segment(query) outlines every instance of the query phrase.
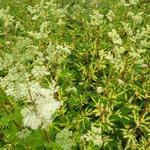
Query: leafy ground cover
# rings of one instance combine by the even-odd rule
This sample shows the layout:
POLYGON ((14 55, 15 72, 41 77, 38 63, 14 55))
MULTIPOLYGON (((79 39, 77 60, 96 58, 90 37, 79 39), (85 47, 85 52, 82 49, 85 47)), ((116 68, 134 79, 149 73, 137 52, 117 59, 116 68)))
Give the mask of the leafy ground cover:
POLYGON ((109 150, 150 150, 150 0, 144 0, 66 0, 0 0, 0 149, 3 150, 109 150))

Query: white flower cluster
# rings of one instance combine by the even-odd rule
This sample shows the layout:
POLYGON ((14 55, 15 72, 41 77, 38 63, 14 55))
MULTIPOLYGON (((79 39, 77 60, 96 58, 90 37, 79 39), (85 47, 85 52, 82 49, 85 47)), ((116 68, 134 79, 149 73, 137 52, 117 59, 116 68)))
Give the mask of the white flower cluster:
POLYGON ((34 38, 38 40, 40 40, 48 38, 49 33, 51 32, 51 28, 50 25, 51 23, 48 18, 49 14, 54 12, 55 14, 57 9, 56 4, 53 4, 53 1, 49 2, 41 1, 40 3, 35 5, 36 6, 28 6, 27 9, 30 14, 30 16, 33 18, 31 19, 35 21, 39 20, 39 23, 37 29, 38 27, 38 32, 36 29, 35 31, 33 30, 28 32, 28 34, 29 36, 34 38), (48 20, 48 21, 42 21, 41 23, 41 20, 48 20), (39 25, 40 23, 40 27, 39 25))
POLYGON ((29 78, 29 74, 23 70, 26 69, 21 65, 10 69, 9 70, 8 74, 3 78, 2 78, 0 82, 0 86, 4 89, 5 89, 6 94, 15 98, 15 100, 21 100, 23 98, 27 97, 28 93, 27 90, 27 86, 26 82, 27 83, 29 78))
POLYGON ((103 87, 99 86, 100 87, 97 87, 96 91, 99 95, 100 94, 103 92, 103 87))
POLYGON ((133 34, 133 30, 131 28, 130 24, 122 21, 121 23, 123 27, 123 29, 128 36, 132 36, 133 34))
MULTIPOLYGON (((42 15, 42 9, 43 9, 43 6, 42 6, 44 4, 40 3, 40 5, 37 4, 37 5, 34 6, 28 6, 27 9, 29 13, 32 15, 32 20, 36 21, 42 15)), ((42 2, 42 1, 41 1, 42 2)))
POLYGON ((56 85, 52 84, 51 88, 47 89, 46 88, 42 88, 39 84, 40 83, 30 83, 29 90, 29 102, 33 105, 28 106, 23 109, 22 109, 21 113, 23 117, 23 122, 24 126, 29 127, 32 129, 36 129, 40 127, 42 128, 46 128, 49 124, 50 123, 51 123, 53 119, 53 115, 57 109, 59 109, 61 105, 61 103, 54 98, 54 94, 57 90, 57 88, 53 87, 56 85))
POLYGON ((106 16, 111 23, 114 19, 115 17, 115 16, 114 12, 111 10, 109 10, 107 14, 106 15, 106 16))
POLYGON ((140 12, 135 15, 133 12, 129 11, 127 15, 132 18, 135 24, 141 24, 143 19, 142 19, 144 12, 140 12))
POLYGON ((123 4, 125 6, 137 5, 139 1, 140 0, 129 0, 128 4, 125 0, 120 0, 121 4, 123 4))
POLYGON ((51 43, 50 42, 46 50, 47 54, 47 56, 46 57, 49 62, 55 62, 56 63, 57 62, 58 64, 62 64, 61 63, 65 57, 71 53, 71 52, 68 47, 69 46, 63 45, 65 46, 59 45, 54 45, 51 43))
POLYGON ((72 136, 73 136, 72 131, 69 131, 69 130, 65 128, 66 129, 61 130, 58 134, 57 132, 56 139, 56 143, 60 145, 63 149, 64 150, 72 150, 72 146, 76 145, 75 144, 75 143, 72 136))
POLYGON ((56 110, 60 108, 61 104, 61 103, 54 98, 54 93, 57 92, 58 88, 59 87, 55 87, 55 83, 51 84, 50 88, 42 88, 38 82, 36 80, 42 77, 46 75, 49 75, 49 72, 43 67, 35 66, 32 70, 33 76, 37 78, 36 79, 35 81, 30 82, 29 80, 30 74, 25 70, 24 66, 20 65, 20 66, 13 67, 13 68, 9 70, 8 74, 3 78, 0 80, 0 84, 3 89, 5 89, 6 94, 13 97, 16 100, 24 100, 28 102, 30 102, 30 104, 21 111, 23 118, 23 122, 24 126, 29 127, 33 129, 36 129, 40 127, 45 128, 48 124, 52 122, 53 116, 56 110))
POLYGON ((138 0, 129 0, 129 2, 131 5, 135 5, 140 1, 138 0))
MULTIPOLYGON (((149 40, 150 32, 150 26, 148 25, 145 27, 143 27, 139 30, 140 29, 136 30, 136 35, 132 38, 136 41, 134 42, 139 42, 139 40, 144 41, 146 40, 147 41, 149 40)), ((148 42, 146 42, 146 43, 147 43, 148 42)), ((147 46, 148 46, 148 45, 147 44, 147 46)))
POLYGON ((122 39, 121 39, 119 34, 117 33, 115 29, 111 29, 113 30, 110 32, 108 32, 108 37, 110 37, 112 39, 113 43, 118 45, 122 45, 122 39))
POLYGON ((32 72, 33 76, 37 78, 41 78, 41 77, 51 74, 46 70, 48 69, 44 66, 41 66, 35 65, 32 70, 32 72))
POLYGON ((13 19, 14 17, 10 15, 8 15, 8 12, 10 8, 8 6, 7 9, 0 9, 0 19, 2 19, 4 23, 4 27, 6 27, 10 25, 12 22, 13 24, 13 19))
MULTIPOLYGON (((7 95, 12 97, 16 101, 22 100, 26 105, 21 111, 23 118, 23 123, 25 127, 29 127, 32 129, 45 128, 52 122, 55 111, 60 108, 61 102, 57 101, 54 95, 58 89, 53 82, 50 87, 47 88, 41 87, 40 83, 42 84, 43 79, 45 79, 50 73, 49 69, 52 64, 57 61, 55 55, 58 54, 59 59, 63 61, 63 55, 70 52, 67 46, 55 45, 51 45, 51 51, 44 50, 44 53, 40 51, 38 47, 33 45, 32 39, 27 38, 19 37, 11 54, 7 53, 0 58, 0 67, 1 71, 6 70, 6 75, 0 79, 0 85, 5 91, 7 95), (52 55, 56 59, 53 61, 49 60, 50 57, 50 60, 52 55), (44 63, 47 61, 47 64, 44 63)), ((47 79, 47 84, 50 84, 47 79)))
POLYGON ((99 13, 99 11, 95 10, 93 10, 93 12, 91 16, 89 17, 91 17, 90 24, 94 26, 95 25, 99 25, 103 23, 103 21, 104 15, 99 13))
POLYGON ((28 34, 29 36, 34 38, 38 40, 42 39, 45 38, 43 39, 48 38, 48 34, 50 33, 49 22, 47 21, 43 21, 45 22, 42 22, 39 28, 39 29, 38 33, 37 31, 29 31, 28 34))
MULTIPOLYGON (((61 25, 65 24, 64 23, 63 19, 65 18, 66 8, 58 8, 56 4, 55 4, 53 0, 46 2, 48 1, 44 1, 40 0, 42 1, 40 3, 35 5, 36 6, 28 6, 27 9, 31 16, 32 16, 32 20, 35 21, 39 20, 38 19, 40 20, 42 17, 45 21, 47 19, 44 19, 50 15, 50 14, 56 17, 54 18, 57 23, 55 24, 61 25)), ((41 33, 41 34, 43 33, 44 35, 44 32, 38 32, 40 33, 33 33, 38 36, 41 33)), ((50 23, 49 21, 48 23, 50 23)))
POLYGON ((93 124, 91 127, 91 130, 90 130, 85 134, 82 136, 81 135, 81 140, 85 141, 89 141, 87 142, 92 141, 93 143, 93 144, 101 147, 103 143, 102 134, 102 130, 101 126, 99 127, 95 127, 93 124))

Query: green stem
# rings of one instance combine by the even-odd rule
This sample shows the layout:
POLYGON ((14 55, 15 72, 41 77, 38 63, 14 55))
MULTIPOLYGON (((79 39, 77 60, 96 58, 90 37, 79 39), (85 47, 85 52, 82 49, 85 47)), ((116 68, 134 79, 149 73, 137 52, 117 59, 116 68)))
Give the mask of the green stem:
POLYGON ((50 142, 51 141, 47 130, 45 128, 43 131, 44 137, 49 144, 50 142))

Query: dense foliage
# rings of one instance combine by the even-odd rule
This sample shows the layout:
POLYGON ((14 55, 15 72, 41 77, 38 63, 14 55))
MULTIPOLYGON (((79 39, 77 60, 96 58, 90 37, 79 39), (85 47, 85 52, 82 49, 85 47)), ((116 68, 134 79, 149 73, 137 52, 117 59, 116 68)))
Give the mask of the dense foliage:
POLYGON ((7 150, 75 150, 146 150, 150 149, 150 0, 47 0, 0 0, 0 150, 7 150))

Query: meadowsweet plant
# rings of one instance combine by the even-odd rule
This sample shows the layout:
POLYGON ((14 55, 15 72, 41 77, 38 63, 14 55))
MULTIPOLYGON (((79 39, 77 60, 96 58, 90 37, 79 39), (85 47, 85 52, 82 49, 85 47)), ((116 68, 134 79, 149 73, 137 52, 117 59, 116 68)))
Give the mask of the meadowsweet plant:
POLYGON ((16 150, 97 150, 150 150, 150 12, 150 2, 147 0, 114 0, 110 1, 106 0, 67 0, 63 1, 59 0, 4 0, 0 0, 0 149, 5 150, 9 149, 16 150))

